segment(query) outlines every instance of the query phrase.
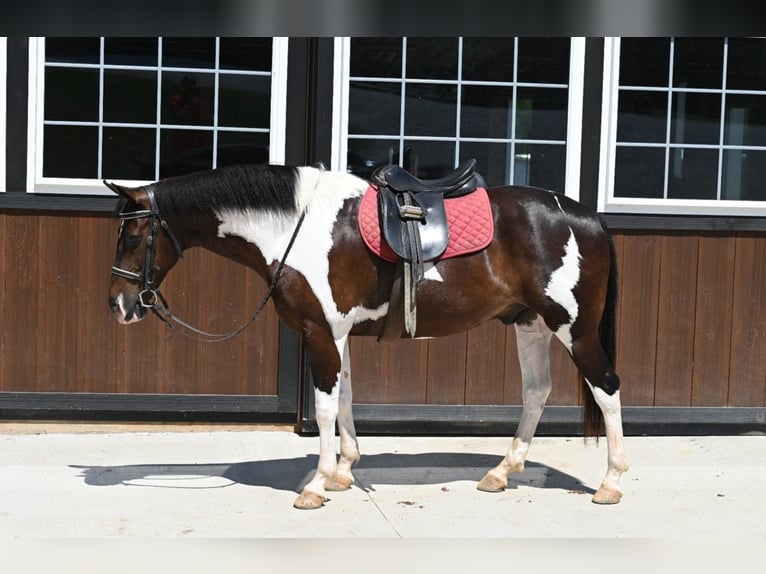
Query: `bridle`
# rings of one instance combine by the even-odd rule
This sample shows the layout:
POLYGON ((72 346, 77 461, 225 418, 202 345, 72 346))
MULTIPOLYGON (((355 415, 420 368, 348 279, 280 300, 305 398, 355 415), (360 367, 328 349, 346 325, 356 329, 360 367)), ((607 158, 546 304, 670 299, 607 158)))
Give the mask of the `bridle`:
POLYGON ((146 250, 143 269, 139 274, 113 265, 111 272, 113 275, 141 283, 142 288, 138 296, 139 305, 150 310, 170 328, 176 330, 171 321, 182 328, 179 333, 203 342, 220 342, 238 335, 257 319, 270 298, 280 276, 289 253, 292 248, 305 216, 305 210, 301 214, 288 244, 261 304, 249 321, 234 331, 218 334, 205 332, 190 325, 171 313, 164 295, 154 284, 154 273, 160 270, 155 264, 158 234, 161 228, 171 242, 179 258, 183 258, 183 250, 177 238, 159 212, 153 189, 145 187, 151 209, 117 213, 121 222, 117 241, 121 242, 126 221, 145 218, 149 218, 150 232, 146 239, 146 250), (150 301, 147 296, 152 296, 150 301))

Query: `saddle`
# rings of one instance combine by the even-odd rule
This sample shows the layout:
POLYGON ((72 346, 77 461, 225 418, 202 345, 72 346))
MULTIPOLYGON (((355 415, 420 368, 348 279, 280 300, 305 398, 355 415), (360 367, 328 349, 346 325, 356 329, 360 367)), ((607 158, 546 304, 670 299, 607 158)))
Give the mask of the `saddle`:
POLYGON ((475 170, 476 160, 472 159, 463 163, 453 172, 439 179, 426 180, 417 178, 399 166, 389 165, 378 168, 371 176, 371 183, 378 188, 379 215, 381 232, 386 242, 401 260, 394 279, 383 339, 392 340, 399 338, 402 332, 400 318, 404 318, 404 330, 412 337, 416 327, 416 290, 424 275, 423 263, 440 257, 448 246, 449 234, 444 199, 460 197, 486 185, 483 179, 475 170), (400 310, 402 294, 404 299, 404 310, 400 310))

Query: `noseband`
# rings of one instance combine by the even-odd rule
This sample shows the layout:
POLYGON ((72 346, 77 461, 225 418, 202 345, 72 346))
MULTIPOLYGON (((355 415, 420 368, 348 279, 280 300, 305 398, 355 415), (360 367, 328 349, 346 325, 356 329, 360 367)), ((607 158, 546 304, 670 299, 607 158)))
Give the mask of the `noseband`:
POLYGON ((121 221, 118 240, 122 239, 125 221, 143 218, 150 218, 150 235, 146 238, 147 246, 142 273, 137 273, 113 266, 111 274, 133 281, 142 282, 142 289, 138 296, 139 304, 143 307, 149 309, 171 329, 176 330, 170 321, 183 328, 179 332, 184 335, 205 342, 220 342, 238 335, 256 320, 270 298, 280 276, 289 253, 292 248, 305 216, 305 210, 301 213, 284 254, 280 261, 266 293, 257 311, 245 324, 232 332, 219 334, 209 333, 196 328, 180 319, 171 313, 166 300, 158 288, 154 286, 154 272, 160 269, 155 266, 157 236, 160 228, 164 231, 173 245, 179 258, 183 258, 183 249, 167 223, 160 215, 152 188, 147 186, 146 190, 150 204, 150 209, 131 212, 119 212, 118 217, 121 221), (147 294, 154 296, 150 302, 145 298, 147 294))

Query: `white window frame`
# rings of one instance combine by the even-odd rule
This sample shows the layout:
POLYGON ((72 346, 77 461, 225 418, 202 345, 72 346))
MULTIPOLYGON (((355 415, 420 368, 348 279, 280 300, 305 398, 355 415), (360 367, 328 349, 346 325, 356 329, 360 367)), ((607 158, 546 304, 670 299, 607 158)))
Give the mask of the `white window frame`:
MULTIPOLYGON (((565 161, 565 192, 567 196, 579 201, 580 192, 581 140, 584 79, 585 45, 585 37, 572 37, 570 47, 570 71, 569 69, 567 127, 565 161)), ((331 159, 332 170, 345 171, 347 167, 349 94, 350 78, 350 37, 336 37, 334 47, 334 76, 332 152, 331 159)))
POLYGON ((5 192, 6 182, 6 120, 7 66, 7 37, 0 37, 0 193, 5 192))
MULTIPOLYGON (((45 37, 40 37, 30 38, 29 51, 28 143, 27 164, 27 193, 52 193, 68 195, 112 195, 100 180, 84 178, 59 178, 43 177, 44 80, 45 74, 45 37)), ((288 37, 274 37, 273 41, 271 78, 272 82, 269 139, 269 161, 273 164, 285 164, 287 87, 288 37)), ((150 180, 125 180, 115 179, 118 183, 131 186, 136 186, 150 183, 150 180)))
POLYGON ((598 202, 597 211, 608 213, 684 215, 739 216, 766 217, 766 201, 715 200, 634 198, 615 197, 614 193, 617 120, 619 89, 619 69, 620 37, 606 37, 604 49, 604 73, 602 91, 602 106, 598 202))

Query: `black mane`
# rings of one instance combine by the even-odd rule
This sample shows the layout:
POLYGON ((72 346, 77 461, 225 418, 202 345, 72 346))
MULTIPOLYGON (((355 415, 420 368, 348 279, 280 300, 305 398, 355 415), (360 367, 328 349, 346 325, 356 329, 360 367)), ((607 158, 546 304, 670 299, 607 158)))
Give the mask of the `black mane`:
POLYGON ((296 213, 296 191, 298 180, 298 171, 296 167, 273 165, 236 165, 163 179, 153 184, 155 196, 160 213, 166 216, 177 214, 208 215, 220 210, 243 210, 248 208, 283 214, 296 213))

